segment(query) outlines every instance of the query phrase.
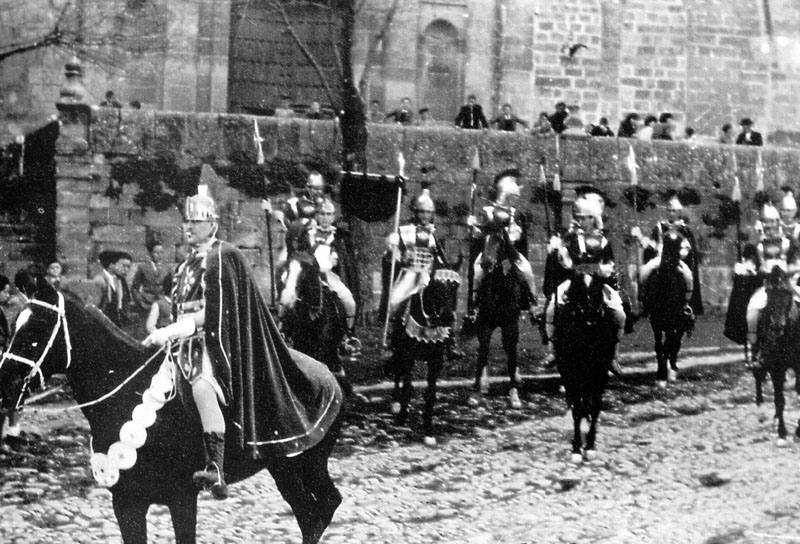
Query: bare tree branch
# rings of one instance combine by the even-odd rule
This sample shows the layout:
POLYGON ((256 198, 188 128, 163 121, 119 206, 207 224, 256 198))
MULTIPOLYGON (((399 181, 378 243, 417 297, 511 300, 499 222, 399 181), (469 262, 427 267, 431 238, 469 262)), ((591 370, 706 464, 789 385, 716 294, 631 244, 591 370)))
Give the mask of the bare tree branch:
POLYGON ((362 90, 365 88, 370 77, 372 68, 375 64, 377 60, 377 54, 378 46, 384 41, 392 23, 395 15, 399 7, 400 0, 394 0, 392 4, 387 12, 382 25, 379 31, 370 41, 367 52, 364 66, 361 77, 358 84, 358 88, 362 90))

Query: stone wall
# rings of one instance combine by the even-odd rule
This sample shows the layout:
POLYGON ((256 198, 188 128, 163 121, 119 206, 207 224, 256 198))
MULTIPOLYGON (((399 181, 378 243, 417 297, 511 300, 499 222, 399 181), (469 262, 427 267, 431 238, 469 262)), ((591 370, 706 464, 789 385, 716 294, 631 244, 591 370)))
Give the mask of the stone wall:
MULTIPOLYGON (((547 239, 547 217, 541 202, 540 163, 549 183, 558 169, 557 152, 563 166, 563 199, 568 204, 577 185, 591 183, 609 195, 605 218, 621 267, 635 273, 636 249, 628 233, 637 224, 647 231, 662 213, 668 190, 679 190, 691 203, 685 209, 705 259, 702 274, 706 302, 713 307, 727 303, 730 264, 736 259, 735 227, 726 222, 719 206, 728 203, 736 173, 744 195, 745 226, 756 218, 751 203, 758 180, 757 167, 760 154, 766 191, 773 193, 786 184, 796 187, 800 166, 800 153, 793 149, 704 146, 670 142, 646 143, 613 138, 564 137, 560 142, 517 134, 437 128, 405 128, 387 125, 370 125, 369 172, 397 174, 397 154, 403 152, 410 196, 404 199, 403 218, 410 216, 407 205, 424 182, 431 182, 438 212, 437 225, 452 257, 466 250, 466 218, 473 175, 472 158, 477 148, 482 166, 477 175, 479 205, 485 202, 494 174, 509 167, 520 168, 524 179, 521 207, 531 220, 531 256, 540 279, 547 239), (639 202, 645 209, 635 213, 625 192, 630 190, 630 173, 626 164, 632 149, 638 166, 639 202)), ((293 163, 336 164, 340 138, 333 122, 278 119, 240 115, 190 114, 163 112, 114 112, 92 108, 89 141, 81 142, 77 131, 63 132, 57 147, 56 249, 74 276, 89 277, 96 269, 96 254, 110 246, 129 250, 138 262, 146 259, 145 240, 155 234, 168 246, 180 243, 180 213, 175 205, 161 212, 142 207, 143 191, 155 180, 164 187, 179 182, 189 193, 205 171, 222 211, 222 238, 234 241, 248 253, 266 293, 270 282, 264 216, 259 206, 266 171, 269 194, 285 194, 286 179, 277 179, 275 165, 284 165, 285 176, 296 175, 294 184, 302 184, 304 178, 291 170, 293 163), (267 167, 255 166, 254 121, 259 125, 267 167), (140 169, 138 181, 129 173, 140 169)), ((366 224, 355 221, 353 227, 365 242, 359 245, 359 257, 364 266, 363 289, 369 311, 376 306, 383 238, 391 228, 390 223, 366 224)), ((273 247, 280 246, 280 233, 274 233, 273 247)))

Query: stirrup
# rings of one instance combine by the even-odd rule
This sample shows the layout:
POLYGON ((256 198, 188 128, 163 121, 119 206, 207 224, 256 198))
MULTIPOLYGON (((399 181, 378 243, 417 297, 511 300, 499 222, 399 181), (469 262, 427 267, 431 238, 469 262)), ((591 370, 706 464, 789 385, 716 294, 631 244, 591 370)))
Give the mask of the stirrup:
POLYGON ((222 472, 216 463, 213 462, 206 466, 204 470, 198 471, 193 474, 193 480, 196 486, 205 490, 210 490, 215 499, 221 500, 228 498, 228 488, 223 478, 222 472))

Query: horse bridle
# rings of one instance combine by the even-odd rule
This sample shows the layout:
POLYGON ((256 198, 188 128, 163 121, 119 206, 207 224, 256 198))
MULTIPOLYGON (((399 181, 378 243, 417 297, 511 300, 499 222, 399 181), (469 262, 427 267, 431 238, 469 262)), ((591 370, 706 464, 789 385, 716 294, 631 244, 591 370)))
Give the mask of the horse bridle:
MULTIPOLYGON (((47 343, 43 351, 36 361, 12 353, 16 331, 9 346, 0 359, 0 369, 7 360, 18 362, 29 366, 30 370, 26 376, 14 407, 10 412, 15 412, 21 409, 24 397, 29 387, 30 382, 34 377, 38 376, 40 383, 40 387, 44 388, 45 382, 41 367, 63 325, 67 359, 66 368, 69 368, 71 361, 71 345, 66 316, 64 298, 63 293, 57 292, 59 302, 55 305, 36 299, 31 299, 28 304, 40 306, 56 313, 57 319, 54 325, 47 343)), ((0 409, 0 414, 6 414, 4 410, 0 409)))

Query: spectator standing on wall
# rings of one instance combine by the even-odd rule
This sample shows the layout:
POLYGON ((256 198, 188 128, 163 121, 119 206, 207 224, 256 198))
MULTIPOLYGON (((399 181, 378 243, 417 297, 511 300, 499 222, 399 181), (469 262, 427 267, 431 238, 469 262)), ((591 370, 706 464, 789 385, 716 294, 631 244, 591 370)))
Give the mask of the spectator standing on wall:
POLYGON ((428 107, 422 107, 418 112, 418 117, 415 123, 418 126, 428 126, 435 125, 436 123, 428 107))
POLYGON ((290 104, 290 95, 282 95, 280 98, 280 102, 279 106, 275 109, 274 116, 277 118, 281 118, 286 119, 295 117, 295 114, 290 104))
POLYGON ((597 125, 592 125, 589 132, 591 136, 596 137, 614 137, 615 135, 612 129, 610 128, 608 119, 605 117, 601 117, 597 125))
POLYGON ((588 131, 580 115, 580 106, 576 105, 570 105, 568 108, 568 114, 564 121, 564 126, 565 128, 562 134, 580 135, 586 135, 588 131))
POLYGON ((115 95, 113 91, 110 90, 105 93, 105 100, 98 104, 102 107, 111 107, 120 109, 122 108, 122 104, 116 100, 115 95))
POLYGON ((652 139, 655 140, 674 140, 675 123, 674 116, 668 112, 662 112, 657 123, 654 127, 652 139))
POLYGON ((732 127, 731 123, 726 122, 722 126, 720 130, 720 135, 718 141, 722 144, 734 144, 735 138, 732 131, 732 127))
POLYGON ((381 108, 380 102, 377 100, 372 100, 370 103, 370 108, 368 114, 368 121, 374 123, 383 123, 386 117, 384 113, 381 108))
POLYGON ((312 101, 306 114, 306 119, 318 120, 326 118, 321 109, 320 102, 316 101, 312 101))
POLYGON ((634 138, 639 129, 640 118, 639 114, 632 112, 633 113, 628 113, 621 123, 617 132, 617 136, 621 138, 634 138))
POLYGON ((482 106, 477 103, 477 98, 473 93, 467 96, 467 103, 461 107, 455 121, 456 128, 471 129, 488 129, 488 123, 483 112, 482 106))
POLYGON ((746 117, 740 120, 740 125, 742 129, 736 140, 736 144, 740 145, 761 146, 763 145, 762 135, 758 132, 752 130, 753 121, 750 118, 746 117))
POLYGON ((512 132, 516 132, 518 124, 528 129, 528 123, 513 113, 512 106, 507 103, 502 106, 502 114, 492 120, 491 124, 495 126, 498 130, 512 132))
POLYGON ((636 132, 635 137, 640 140, 645 141, 652 141, 655 130, 658 120, 654 115, 649 115, 645 117, 643 126, 636 132))
POLYGON ((386 114, 385 120, 406 126, 413 125, 414 121, 414 114, 411 108, 411 100, 408 96, 401 99, 400 107, 386 114))
POLYGON ((56 289, 59 289, 61 284, 62 278, 62 272, 63 268, 61 264, 58 260, 56 260, 49 263, 45 272, 44 280, 51 285, 56 289))
POLYGON ((566 130, 565 121, 569 115, 566 104, 565 102, 558 102, 555 106, 555 112, 548 117, 552 130, 559 134, 560 134, 566 130))
POLYGON ((554 133, 553 129, 549 120, 549 116, 547 112, 543 111, 539 114, 538 120, 532 125, 531 134, 537 136, 546 136, 550 135, 554 133))

